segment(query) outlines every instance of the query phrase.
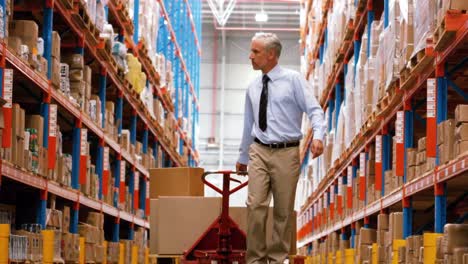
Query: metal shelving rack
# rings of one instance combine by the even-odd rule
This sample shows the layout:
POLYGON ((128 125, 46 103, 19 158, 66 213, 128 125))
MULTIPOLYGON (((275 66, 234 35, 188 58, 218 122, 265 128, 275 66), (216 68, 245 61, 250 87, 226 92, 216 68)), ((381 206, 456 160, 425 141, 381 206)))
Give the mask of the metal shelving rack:
MULTIPOLYGON (((162 14, 157 42, 158 52, 162 54, 172 62, 172 70, 174 74, 174 79, 175 87, 180 87, 180 91, 176 88, 175 93, 174 113, 177 120, 181 118, 191 119, 193 123, 192 128, 192 135, 195 135, 199 120, 198 115, 199 79, 201 52, 201 44, 199 40, 201 39, 201 5, 200 1, 179 0, 173 1, 168 1, 158 0, 162 14), (189 104, 191 104, 192 113, 189 117, 189 104), (192 33, 187 34, 188 30, 192 33)), ((185 140, 184 134, 180 132, 181 138, 181 143, 185 140)), ((192 141, 192 149, 195 145, 196 135, 192 141)), ((183 145, 179 143, 179 153, 182 153, 182 147, 183 145)), ((194 160, 189 160, 189 165, 194 165, 194 160)), ((180 126, 176 130, 181 131, 180 126)), ((194 156, 198 157, 198 153, 194 156)))
MULTIPOLYGON (((450 197, 448 190, 466 185, 468 166, 468 154, 464 153, 445 164, 439 164, 438 150, 436 152, 437 132, 437 125, 448 118, 448 108, 454 98, 448 99, 448 86, 452 86, 455 93, 466 101, 468 97, 465 92, 449 79, 454 73, 466 66, 467 59, 466 48, 468 44, 468 16, 464 14, 446 12, 445 17, 445 30, 449 33, 440 38, 438 42, 425 48, 425 55, 414 68, 409 75, 396 81, 396 94, 386 106, 375 114, 375 118, 368 120, 352 142, 350 147, 343 152, 340 159, 329 168, 325 176, 303 206, 299 215, 298 238, 298 245, 311 251, 312 243, 335 232, 350 240, 351 247, 355 246, 355 223, 364 219, 364 226, 368 225, 376 213, 388 211, 392 208, 402 210, 404 222, 403 232, 405 237, 428 230, 428 223, 414 230, 413 221, 417 212, 415 205, 432 198, 434 207, 434 232, 443 234, 443 227, 447 221, 447 208, 454 205, 448 203, 449 197, 452 202, 461 197, 450 197), (384 172, 392 167, 390 160, 392 153, 389 127, 395 120, 398 112, 403 113, 403 126, 404 140, 401 148, 397 148, 397 156, 403 157, 402 164, 406 164, 406 149, 414 146, 413 137, 414 120, 422 120, 416 110, 430 101, 426 97, 428 78, 436 82, 436 116, 430 121, 430 117, 425 121, 427 142, 433 142, 427 146, 426 157, 436 157, 436 168, 409 182, 406 179, 406 165, 400 166, 403 171, 404 184, 391 193, 384 196, 384 172), (367 152, 370 145, 375 143, 378 137, 382 147, 380 168, 382 198, 370 204, 366 203, 363 209, 356 211, 324 228, 324 217, 327 213, 319 213, 317 208, 325 195, 331 195, 327 192, 332 186, 337 193, 338 181, 342 181, 344 187, 347 183, 346 175, 351 174, 352 179, 356 181, 356 173, 360 163, 360 154, 367 152), (449 64, 453 67, 448 71, 449 64)), ((381 14, 385 26, 388 26, 388 1, 362 0, 356 2, 356 20, 348 22, 348 29, 353 35, 353 42, 342 41, 340 52, 344 57, 342 62, 336 61, 327 81, 327 86, 319 97, 320 104, 324 109, 338 107, 342 104, 343 82, 349 58, 359 53, 363 27, 373 21, 377 14, 381 14)), ((321 59, 326 31, 326 19, 328 8, 325 8, 323 15, 318 42, 311 54, 304 54, 310 58, 310 67, 315 65, 314 61, 321 59)), ((308 148, 312 138, 310 129, 304 138, 305 143, 300 156, 304 165, 308 161, 308 148)), ((302 44, 308 31, 306 22, 306 28, 302 29, 302 44)), ((337 214, 332 205, 327 215, 337 214)), ((312 69, 309 68, 306 76, 308 77, 312 69)), ((330 1, 327 1, 326 7, 330 7, 330 1)), ((466 218, 466 214, 461 216, 462 220, 466 218)), ((313 2, 309 0, 307 7, 313 2)), ((368 32, 370 41, 370 26, 368 32)), ((353 190, 348 186, 348 192, 353 190)))
MULTIPOLYGON (((171 149, 169 141, 164 135, 164 129, 150 115, 128 83, 121 78, 106 56, 104 41, 87 27, 80 16, 81 0, 59 1, 48 0, 44 2, 32 0, 30 5, 15 6, 13 10, 20 12, 38 11, 43 13, 42 34, 45 49, 44 56, 48 61, 48 75, 44 76, 36 72, 24 61, 8 49, 4 41, 0 46, 0 74, 2 86, 1 91, 3 96, 4 79, 3 74, 5 68, 14 68, 15 75, 20 75, 29 82, 42 94, 41 111, 45 124, 49 119, 50 104, 54 103, 73 118, 72 153, 72 178, 71 187, 65 187, 51 180, 46 179, 18 168, 4 161, 0 163, 1 176, 40 190, 41 201, 37 219, 44 228, 48 193, 61 197, 73 204, 71 214, 70 232, 77 233, 79 209, 100 211, 115 218, 112 237, 114 241, 119 241, 120 220, 127 221, 130 227, 129 238, 133 237, 133 226, 150 227, 146 218, 149 214, 148 190, 149 186, 149 171, 115 140, 105 133, 105 107, 102 107, 102 128, 79 109, 69 103, 69 99, 52 87, 51 78, 51 68, 52 31, 54 27, 54 16, 65 24, 76 38, 75 43, 63 43, 62 48, 73 48, 75 52, 90 58, 99 65, 99 98, 104 102, 115 99, 116 105, 115 114, 119 135, 125 122, 124 109, 130 109, 129 117, 130 141, 133 146, 136 142, 137 134, 141 136, 143 153, 147 153, 150 143, 153 148, 153 157, 158 160, 157 150, 160 145, 163 152, 162 164, 173 166, 195 166, 198 162, 198 154, 195 148, 195 140, 189 140, 180 126, 176 128, 180 136, 180 147, 178 151, 171 149), (80 192, 79 183, 80 172, 85 164, 80 164, 80 148, 83 129, 87 129, 89 136, 98 141, 97 153, 95 163, 100 185, 99 200, 87 197, 80 192), (106 152, 111 152, 115 174, 114 192, 122 188, 121 183, 127 181, 132 200, 132 212, 127 212, 118 208, 119 197, 114 198, 114 204, 110 205, 103 202, 102 188, 106 170, 104 163, 106 152), (184 145, 188 147, 190 155, 187 164, 181 160, 182 149, 184 145), (136 172, 139 176, 139 192, 134 192, 136 172), (120 175, 121 161, 126 163, 126 175, 120 175), (146 216, 136 217, 136 211, 140 207, 146 216)), ((123 10, 123 4, 117 0, 110 0, 107 7, 108 15, 113 17, 114 27, 119 29, 120 38, 140 61, 143 69, 154 88, 154 96, 161 100, 167 114, 182 108, 184 117, 192 119, 194 123, 192 135, 196 138, 195 134, 198 123, 199 70, 200 58, 201 4, 197 1, 180 1, 176 3, 185 10, 186 18, 179 18, 161 31, 171 31, 172 58, 167 52, 165 57, 180 63, 174 68, 178 81, 177 85, 182 88, 183 104, 174 106, 162 96, 162 90, 159 84, 159 77, 141 43, 136 43, 138 39, 138 0, 135 6, 136 16, 132 22, 123 10), (188 105, 190 96, 193 111, 189 117, 188 105), (193 34, 183 34, 187 28, 191 28, 193 34), (182 49, 178 43, 182 43, 182 49)), ((159 1, 164 17, 173 19, 175 13, 175 5, 170 9, 174 14, 168 15, 163 1, 159 1)), ((48 147, 49 136, 47 124, 44 128, 44 148, 48 147)), ((5 1, 0 1, 0 5, 5 9, 5 1)), ((7 125, 4 130, 12 130, 7 125)), ((50 150, 49 155, 54 155, 50 150)))

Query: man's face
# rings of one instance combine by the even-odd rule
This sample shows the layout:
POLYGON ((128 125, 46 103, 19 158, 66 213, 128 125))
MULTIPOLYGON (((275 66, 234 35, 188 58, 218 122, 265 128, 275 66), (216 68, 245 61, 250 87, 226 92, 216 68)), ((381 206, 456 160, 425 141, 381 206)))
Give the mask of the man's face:
POLYGON ((258 40, 253 40, 251 43, 251 50, 249 58, 251 61, 254 70, 261 70, 263 69, 273 61, 275 57, 273 50, 266 50, 265 46, 264 41, 256 39, 258 40))

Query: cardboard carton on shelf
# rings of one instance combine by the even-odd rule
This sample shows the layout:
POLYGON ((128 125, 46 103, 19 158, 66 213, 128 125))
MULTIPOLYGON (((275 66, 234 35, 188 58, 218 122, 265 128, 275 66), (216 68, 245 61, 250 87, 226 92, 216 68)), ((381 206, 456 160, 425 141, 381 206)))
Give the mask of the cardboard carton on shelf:
POLYGON ((30 53, 33 49, 37 50, 38 30, 38 26, 34 21, 30 20, 13 20, 10 22, 9 29, 9 33, 11 36, 15 36, 21 38, 23 44, 27 45, 29 49, 30 53))
POLYGON ((466 105, 458 104, 455 110, 455 121, 458 127, 461 123, 468 123, 468 105, 466 105))

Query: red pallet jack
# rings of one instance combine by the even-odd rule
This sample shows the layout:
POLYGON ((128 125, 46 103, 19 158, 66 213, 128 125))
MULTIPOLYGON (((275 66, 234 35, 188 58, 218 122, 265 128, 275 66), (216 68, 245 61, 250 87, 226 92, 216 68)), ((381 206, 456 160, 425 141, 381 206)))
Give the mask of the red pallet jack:
POLYGON ((225 264, 232 263, 245 264, 246 240, 246 235, 229 216, 229 196, 247 185, 248 181, 242 183, 239 180, 231 178, 230 174, 237 174, 236 172, 228 171, 218 171, 216 172, 205 172, 202 177, 202 181, 211 188, 222 195, 222 210, 220 215, 194 244, 183 256, 181 262, 187 264, 211 264, 215 262, 218 264, 225 264), (206 176, 213 174, 223 174, 223 189, 221 190, 206 180, 206 176), (231 181, 237 182, 241 184, 231 190, 230 185, 231 181))

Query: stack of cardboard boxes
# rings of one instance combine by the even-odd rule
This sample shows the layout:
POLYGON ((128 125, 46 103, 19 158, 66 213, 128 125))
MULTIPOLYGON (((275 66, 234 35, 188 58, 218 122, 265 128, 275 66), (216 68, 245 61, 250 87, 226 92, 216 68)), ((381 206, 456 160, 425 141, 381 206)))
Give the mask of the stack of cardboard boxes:
POLYGON ((70 227, 70 207, 65 206, 63 210, 63 214, 62 223, 63 226, 62 231, 62 257, 65 262, 71 262, 75 263, 78 262, 80 249, 79 244, 79 234, 75 234, 69 233, 70 227))
POLYGON ((444 164, 453 159, 455 155, 455 131, 456 123, 454 119, 449 119, 437 125, 437 143, 439 151, 440 164, 444 164))
POLYGON ((112 264, 114 264, 119 263, 120 249, 120 243, 116 242, 107 242, 107 252, 106 256, 107 260, 107 263, 112 264))
MULTIPOLYGON (((386 263, 398 263, 391 261, 398 260, 400 250, 399 248, 405 244, 403 237, 403 213, 399 212, 395 212, 390 214, 388 219, 389 227, 387 232, 385 232, 385 237, 384 241, 385 251, 386 263)), ((382 219, 382 222, 386 221, 382 219)))
POLYGON ((389 228, 388 215, 386 214, 379 214, 377 220, 377 231, 376 235, 377 251, 377 259, 378 263, 385 263, 386 259, 386 252, 385 241, 386 233, 388 232, 389 228))
POLYGON ((368 155, 368 159, 366 163, 366 192, 367 204, 369 204, 377 200, 381 197, 381 192, 375 189, 376 188, 375 183, 375 154, 376 148, 375 150, 375 145, 371 145, 369 149, 368 155))
MULTIPOLYGON (((446 224, 444 227, 444 233, 442 237, 437 238, 437 245, 436 263, 446 263, 450 264, 467 263, 468 259, 468 224, 446 224)), ((424 254, 426 254, 426 249, 424 249, 424 254)))
POLYGON ((372 251, 372 244, 376 242, 377 233, 375 229, 365 228, 361 228, 359 237, 357 257, 358 261, 357 263, 371 263, 372 251))
POLYGON ((39 27, 34 21, 26 20, 12 20, 9 24, 9 34, 7 42, 9 46, 13 49, 14 53, 18 54, 21 58, 25 60, 32 68, 45 75, 47 72, 47 60, 42 57, 44 49, 44 42, 41 38, 40 40, 38 34, 39 27))
POLYGON ((405 259, 406 263, 411 264, 417 264, 419 263, 421 250, 419 249, 422 247, 423 243, 423 236, 415 235, 413 236, 408 236, 406 240, 406 244, 405 249, 406 247, 405 259))
POLYGON ((104 246, 103 248, 104 240, 104 232, 103 228, 104 222, 104 217, 102 213, 89 212, 87 219, 87 223, 80 223, 78 227, 78 232, 80 236, 85 238, 85 257, 86 261, 94 261, 99 263, 103 262, 104 258, 104 246))
POLYGON ((455 141, 456 139, 455 146, 455 157, 463 155, 468 151, 468 105, 458 105, 455 111, 455 120, 456 124, 455 141))

